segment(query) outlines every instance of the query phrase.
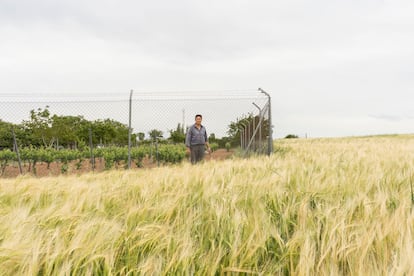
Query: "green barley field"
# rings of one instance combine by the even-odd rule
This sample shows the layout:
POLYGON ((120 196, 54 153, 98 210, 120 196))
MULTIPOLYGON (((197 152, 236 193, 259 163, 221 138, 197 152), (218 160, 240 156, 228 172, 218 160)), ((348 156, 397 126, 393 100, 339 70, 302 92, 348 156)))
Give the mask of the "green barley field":
POLYGON ((414 135, 390 135, 367 137, 275 140, 275 152, 271 157, 265 156, 207 162, 193 166, 185 162, 179 165, 151 169, 117 170, 96 174, 38 178, 24 176, 13 179, 0 179, 0 275, 414 275, 414 215, 411 185, 414 185, 414 135))

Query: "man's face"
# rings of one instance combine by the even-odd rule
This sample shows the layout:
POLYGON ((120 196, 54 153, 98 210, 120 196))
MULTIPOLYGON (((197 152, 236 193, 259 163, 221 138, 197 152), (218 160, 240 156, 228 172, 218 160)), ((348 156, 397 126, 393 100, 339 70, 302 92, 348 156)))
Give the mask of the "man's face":
POLYGON ((202 121, 202 118, 198 116, 198 117, 195 118, 195 121, 197 125, 200 125, 202 121))

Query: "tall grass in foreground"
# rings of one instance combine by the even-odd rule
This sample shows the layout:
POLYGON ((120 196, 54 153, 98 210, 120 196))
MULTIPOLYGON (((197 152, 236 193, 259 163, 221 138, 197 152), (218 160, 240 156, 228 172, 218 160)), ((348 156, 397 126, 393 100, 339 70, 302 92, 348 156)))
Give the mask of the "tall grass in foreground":
POLYGON ((147 170, 117 171, 69 177, 41 178, 20 177, 15 179, 0 180, 0 275, 183 275, 242 274, 285 275, 414 275, 414 217, 411 208, 410 179, 414 172, 414 136, 357 138, 292 140, 278 141, 275 146, 277 151, 272 157, 259 157, 242 160, 213 161, 194 166, 188 164, 147 170))

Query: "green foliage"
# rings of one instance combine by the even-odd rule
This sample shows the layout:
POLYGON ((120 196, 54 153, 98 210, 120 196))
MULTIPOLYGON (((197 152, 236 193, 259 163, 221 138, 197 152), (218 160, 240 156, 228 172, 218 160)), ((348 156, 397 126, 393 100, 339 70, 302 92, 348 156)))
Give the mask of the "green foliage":
POLYGON ((6 150, 0 150, 0 175, 3 175, 5 169, 10 162, 16 160, 16 153, 8 149, 4 149, 6 150))
MULTIPOLYGON (((12 126, 15 130, 16 136, 19 142, 19 146, 24 147, 34 146, 35 147, 43 147, 47 148, 52 147, 56 148, 61 146, 65 148, 75 149, 78 145, 82 150, 89 141, 89 130, 92 129, 92 144, 115 145, 119 146, 128 144, 128 137, 129 129, 127 125, 121 123, 111 119, 89 121, 85 120, 83 116, 69 116, 51 115, 48 105, 44 109, 40 108, 31 110, 29 119, 24 121, 19 125, 14 125, 0 120, 0 148, 12 148, 13 142, 11 131, 12 126)), ((136 141, 137 135, 132 133, 132 141, 136 141)))
POLYGON ((159 152, 158 157, 161 162, 168 163, 178 163, 182 161, 185 157, 186 149, 184 145, 183 144, 171 145, 167 145, 161 145, 157 148, 159 152))
POLYGON ((111 169, 116 163, 117 167, 120 165, 121 161, 127 162, 128 156, 128 148, 126 147, 107 147, 109 148, 104 148, 103 153, 103 157, 105 161, 105 169, 111 169))
POLYGON ((13 124, 7 122, 3 122, 0 118, 0 149, 7 148, 11 149, 13 144, 13 139, 12 132, 13 124))
POLYGON ((230 142, 226 142, 225 145, 226 151, 229 152, 231 147, 231 146, 230 142))
MULTIPOLYGON (((84 152, 89 144, 89 131, 92 130, 92 141, 93 145, 110 146, 124 146, 128 144, 129 126, 111 119, 100 119, 93 121, 88 121, 82 115, 75 116, 71 116, 52 114, 49 110, 49 105, 45 107, 31 110, 30 115, 28 120, 23 120, 21 124, 16 125, 0 120, 0 150, 3 148, 13 149, 13 140, 11 132, 13 126, 17 138, 19 147, 28 147, 61 148, 78 149, 84 152)), ((229 126, 229 137, 217 138, 213 132, 209 136, 209 143, 218 143, 219 147, 224 147, 226 142, 231 142, 234 147, 239 141, 238 127, 239 121, 229 126)), ((150 139, 145 140, 145 132, 131 133, 133 145, 149 143, 157 138, 161 138, 164 132, 154 129, 148 132, 150 139)), ((170 135, 168 139, 159 139, 174 143, 183 143, 185 140, 185 128, 178 122, 176 129, 170 131, 170 135)), ((255 118, 250 114, 248 118, 255 118)))
POLYGON ((53 120, 47 105, 44 109, 40 108, 36 110, 30 110, 30 119, 26 121, 23 121, 23 125, 26 130, 30 132, 33 139, 32 146, 40 146, 49 147, 53 145, 55 138, 53 134, 52 126, 53 120))
POLYGON ((78 140, 77 147, 77 149, 81 151, 85 151, 89 150, 89 149, 85 141, 83 140, 78 140))
POLYGON ((211 133, 208 138, 208 140, 210 144, 213 143, 218 143, 218 139, 216 137, 214 133, 211 133))
POLYGON ((38 152, 39 156, 39 160, 47 163, 47 168, 49 168, 51 163, 56 160, 56 155, 55 150, 49 148, 47 149, 40 149, 38 152))
POLYGON ((182 127, 180 123, 178 123, 177 128, 174 130, 170 130, 170 135, 169 140, 170 140, 174 143, 184 143, 185 141, 185 134, 183 126, 182 127))
POLYGON ((74 148, 75 144, 80 141, 86 141, 86 137, 82 137, 82 131, 90 124, 81 116, 62 116, 52 115, 52 123, 51 130, 54 138, 56 136, 56 144, 62 145, 65 147, 74 148))
POLYGON ((151 140, 155 140, 162 137, 163 133, 161 130, 154 129, 148 132, 148 133, 151 139, 151 140))
MULTIPOLYGON (((51 163, 56 162, 62 163, 61 168, 61 173, 67 173, 71 162, 75 161, 75 169, 80 170, 83 160, 91 158, 90 150, 87 146, 83 151, 66 149, 57 150, 53 148, 42 148, 27 147, 20 150, 21 159, 23 163, 28 163, 35 174, 36 170, 36 164, 39 162, 46 162, 48 170, 51 163)), ((94 158, 103 158, 105 165, 105 169, 110 169, 114 167, 119 168, 123 164, 127 164, 128 160, 128 147, 121 147, 112 146, 110 147, 97 148, 93 150, 93 154, 94 158)), ((179 163, 184 159, 186 150, 184 144, 159 144, 158 149, 158 158, 161 163, 179 163)), ((151 151, 155 159, 155 147, 150 145, 144 145, 131 148, 131 160, 135 163, 137 167, 142 167, 144 158, 149 158, 151 151)), ((0 168, 3 172, 5 167, 13 161, 17 161, 16 153, 8 149, 0 150, 0 168)))
POLYGON ((63 163, 61 166, 61 173, 63 174, 67 173, 69 168, 68 163, 63 163))
POLYGON ((145 133, 141 132, 138 132, 137 135, 137 137, 139 141, 143 141, 145 138, 145 133))
POLYGON ((80 158, 80 160, 79 158, 75 164, 75 166, 76 170, 80 170, 82 166, 82 163, 84 159, 82 158, 80 158))
POLYGON ((80 151, 76 150, 73 150, 65 149, 63 150, 56 150, 55 153, 55 160, 63 163, 67 163, 72 161, 80 159, 82 157, 82 153, 80 151))
POLYGON ((24 148, 19 151, 20 153, 21 160, 24 162, 27 162, 29 165, 29 171, 32 170, 35 175, 36 173, 36 164, 39 160, 40 162, 41 154, 41 150, 43 150, 44 149, 37 150, 33 147, 27 147, 29 148, 24 148))
MULTIPOLYGON (((128 144, 128 132, 129 134, 128 126, 119 122, 109 119, 103 120, 97 120, 93 122, 91 126, 93 134, 93 144, 114 145, 119 146, 128 144)), ((136 135, 132 135, 131 140, 136 140, 136 135)))
POLYGON ((0 150, 0 162, 7 161, 12 161, 16 160, 16 153, 12 151, 9 149, 3 149, 5 150, 0 150))
POLYGON ((138 168, 143 166, 143 158, 149 154, 149 147, 139 146, 141 147, 133 147, 131 150, 131 158, 138 168))
POLYGON ((299 138, 299 136, 294 134, 289 134, 284 137, 286 139, 292 139, 299 138))
POLYGON ((269 120, 265 118, 260 119, 260 116, 249 113, 249 114, 241 116, 241 118, 237 118, 237 120, 233 122, 233 121, 228 125, 228 129, 227 133, 228 135, 229 141, 233 147, 234 147, 240 144, 240 138, 241 134, 247 129, 251 129, 250 130, 252 134, 253 126, 257 126, 261 123, 261 137, 259 137, 259 133, 256 134, 257 139, 263 140, 267 137, 269 130, 269 120))
POLYGON ((218 143, 209 143, 211 151, 213 152, 217 150, 219 147, 218 143))

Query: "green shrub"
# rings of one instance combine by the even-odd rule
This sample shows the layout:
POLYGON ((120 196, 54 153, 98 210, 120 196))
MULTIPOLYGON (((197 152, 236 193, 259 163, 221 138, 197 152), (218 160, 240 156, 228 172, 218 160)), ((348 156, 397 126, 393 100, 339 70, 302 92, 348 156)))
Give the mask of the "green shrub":
POLYGON ((225 145, 226 151, 229 152, 231 147, 231 143, 230 142, 226 142, 225 145))
POLYGON ((211 143, 210 146, 210 148, 212 152, 216 151, 219 147, 218 143, 211 143))

